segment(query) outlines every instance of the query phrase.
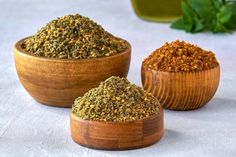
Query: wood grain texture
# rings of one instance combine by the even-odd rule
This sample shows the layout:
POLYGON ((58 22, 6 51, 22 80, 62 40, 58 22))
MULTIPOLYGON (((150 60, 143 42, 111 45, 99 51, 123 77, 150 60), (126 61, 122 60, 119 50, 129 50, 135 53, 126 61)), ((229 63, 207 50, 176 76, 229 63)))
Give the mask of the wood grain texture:
POLYGON ((86 92, 92 88, 96 87, 103 81, 111 76, 115 76, 126 77, 129 70, 131 54, 131 48, 130 44, 126 51, 112 56, 100 58, 92 59, 75 60, 61 59, 54 59, 50 58, 38 57, 25 53, 21 46, 24 39, 22 39, 15 44, 14 51, 14 55, 16 70, 21 83, 27 91, 34 99, 43 104, 54 106, 66 107, 70 107, 77 96, 82 96, 86 92))
POLYGON ((92 121, 84 120, 76 116, 72 112, 71 115, 70 121, 71 133, 72 139, 79 144, 88 147, 97 149, 118 150, 131 149, 144 147, 155 143, 160 140, 163 135, 164 131, 163 116, 163 110, 161 109, 159 114, 142 120, 138 120, 127 122, 106 122, 92 121))
POLYGON ((175 110, 191 110, 199 108, 206 104, 214 95, 218 87, 220 79, 220 65, 212 69, 199 72, 190 73, 182 72, 164 72, 153 70, 142 65, 141 73, 143 88, 157 97, 163 107, 168 109, 175 110))

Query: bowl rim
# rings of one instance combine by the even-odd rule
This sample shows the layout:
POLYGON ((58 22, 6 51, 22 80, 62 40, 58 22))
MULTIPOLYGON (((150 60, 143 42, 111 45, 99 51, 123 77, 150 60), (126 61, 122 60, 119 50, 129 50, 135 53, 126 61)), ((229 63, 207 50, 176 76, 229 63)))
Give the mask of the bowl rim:
POLYGON ((185 72, 181 71, 177 72, 171 71, 164 71, 153 69, 147 66, 146 67, 142 61, 141 69, 154 71, 159 73, 174 74, 191 74, 202 73, 208 71, 214 70, 215 69, 219 69, 220 71, 220 65, 218 61, 218 63, 215 67, 205 70, 198 71, 192 72, 185 72))
POLYGON ((70 113, 70 117, 74 119, 78 122, 93 123, 101 124, 116 125, 120 125, 133 123, 138 122, 142 122, 146 120, 149 120, 160 117, 161 116, 164 120, 164 115, 163 117, 164 112, 162 107, 160 105, 159 112, 160 113, 152 115, 148 117, 142 119, 138 119, 129 121, 106 121, 96 120, 98 121, 92 120, 86 120, 81 118, 77 116, 71 111, 70 113))
POLYGON ((49 61, 66 62, 91 62, 102 61, 114 58, 121 56, 125 54, 131 54, 131 47, 130 43, 126 40, 122 39, 123 40, 127 43, 128 46, 127 49, 122 52, 109 56, 107 56, 96 58, 77 59, 64 59, 54 58, 46 57, 36 56, 32 54, 26 52, 21 46, 21 45, 23 42, 25 40, 33 36, 29 36, 24 38, 23 38, 17 41, 14 45, 14 53, 19 53, 20 55, 34 59, 36 59, 45 61, 49 61))

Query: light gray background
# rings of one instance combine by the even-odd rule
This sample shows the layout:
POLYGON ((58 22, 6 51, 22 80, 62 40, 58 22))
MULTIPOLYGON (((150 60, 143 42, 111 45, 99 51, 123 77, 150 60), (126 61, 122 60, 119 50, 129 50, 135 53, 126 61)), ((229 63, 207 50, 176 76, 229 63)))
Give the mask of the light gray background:
POLYGON ((154 156, 173 157, 177 156, 186 157, 197 157, 201 156, 218 157, 224 156, 229 157, 236 156, 236 58, 236 34, 221 34, 203 33, 191 35, 181 31, 171 30, 168 24, 161 24, 142 21, 136 17, 133 11, 129 0, 17 0, 0 0, 0 157, 10 156, 19 157, 28 157, 45 156, 43 157, 103 156, 108 157, 113 156, 118 157, 133 156, 137 157, 146 156, 154 156), (129 80, 141 86, 140 73, 140 68, 141 62, 149 53, 162 45, 167 41, 179 39, 188 41, 199 45, 204 48, 215 52, 221 65, 221 82, 215 97, 204 107, 198 110, 185 112, 165 111, 165 134, 161 141, 149 147, 141 149, 126 151, 102 151, 89 149, 76 144, 71 140, 69 130, 69 109, 59 108, 55 108, 41 105, 33 100, 22 87, 17 77, 14 65, 12 45, 18 40, 34 33, 47 22, 59 16, 72 13, 78 13, 87 16, 101 24, 105 29, 112 33, 129 41, 132 46, 132 60, 130 70, 128 76, 129 80))

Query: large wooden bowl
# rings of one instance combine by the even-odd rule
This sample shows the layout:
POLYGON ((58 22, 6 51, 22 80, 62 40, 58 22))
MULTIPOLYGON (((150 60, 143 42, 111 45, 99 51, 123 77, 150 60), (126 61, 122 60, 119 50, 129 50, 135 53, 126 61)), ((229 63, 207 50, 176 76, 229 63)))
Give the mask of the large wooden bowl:
POLYGON ((191 110, 199 108, 206 104, 214 95, 218 87, 220 78, 220 67, 218 66, 212 69, 198 72, 164 72, 151 69, 147 67, 142 64, 141 75, 142 79, 142 83, 145 90, 152 93, 153 95, 157 97, 161 105, 165 108, 173 110, 191 110))
POLYGON ((163 111, 161 108, 160 114, 141 120, 136 120, 128 122, 112 122, 94 121, 84 120, 78 117, 71 113, 70 119, 71 135, 73 140, 77 143, 84 146, 97 149, 117 150, 132 149, 144 147, 155 143, 160 140, 163 135, 164 131, 163 116, 163 111))
POLYGON ((101 81, 103 81, 111 76, 115 76, 126 77, 129 70, 130 61, 131 55, 131 47, 130 44, 126 51, 112 56, 100 58, 92 59, 75 60, 71 59, 56 59, 41 57, 37 57, 29 54, 24 51, 21 46, 24 39, 22 39, 15 44, 14 49, 14 55, 16 70, 21 83, 31 96, 40 103, 53 106, 70 107, 77 96, 82 96, 86 92, 92 88, 98 86, 101 81))

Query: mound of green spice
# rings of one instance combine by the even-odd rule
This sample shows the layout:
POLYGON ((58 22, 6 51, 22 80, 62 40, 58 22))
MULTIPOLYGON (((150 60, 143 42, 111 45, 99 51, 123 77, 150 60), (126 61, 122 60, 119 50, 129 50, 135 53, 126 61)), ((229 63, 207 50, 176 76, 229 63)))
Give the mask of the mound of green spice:
POLYGON ((67 15, 53 20, 43 27, 33 36, 25 40, 22 46, 28 53, 38 56, 65 59, 76 59, 95 58, 109 56, 119 53, 124 51, 128 46, 126 41, 116 37, 106 31, 99 25, 93 21, 86 17, 85 17, 78 14, 74 15, 67 15))
POLYGON ((112 76, 103 82, 96 88, 94 88, 89 91, 82 97, 78 97, 75 101, 72 107, 72 112, 79 117, 86 120, 105 121, 129 121, 133 120, 142 119, 159 113, 160 105, 157 99, 149 93, 148 93, 141 88, 135 85, 130 83, 127 79, 123 78, 117 77, 112 76))

